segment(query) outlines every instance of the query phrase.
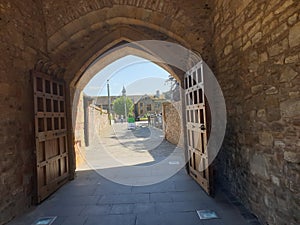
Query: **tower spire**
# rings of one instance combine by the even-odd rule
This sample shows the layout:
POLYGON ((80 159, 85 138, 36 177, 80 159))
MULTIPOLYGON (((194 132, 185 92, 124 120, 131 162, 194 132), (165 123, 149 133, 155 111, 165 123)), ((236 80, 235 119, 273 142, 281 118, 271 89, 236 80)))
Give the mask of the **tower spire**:
POLYGON ((122 96, 126 96, 126 90, 124 86, 123 87, 122 92, 122 96))

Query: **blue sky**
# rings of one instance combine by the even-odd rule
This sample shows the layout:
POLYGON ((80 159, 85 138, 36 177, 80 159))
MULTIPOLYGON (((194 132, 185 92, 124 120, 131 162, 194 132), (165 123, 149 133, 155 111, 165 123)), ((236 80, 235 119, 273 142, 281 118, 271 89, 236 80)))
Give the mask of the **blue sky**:
POLYGON ((155 94, 158 89, 161 93, 169 90, 170 88, 169 84, 164 82, 168 79, 169 73, 160 67, 148 60, 134 56, 130 55, 120 59, 109 65, 97 73, 90 81, 84 89, 84 93, 90 96, 98 96, 102 95, 107 96, 107 90, 106 86, 107 82, 107 79, 109 79, 110 89, 110 94, 116 96, 120 95, 124 85, 127 91, 127 95, 132 95, 155 94))

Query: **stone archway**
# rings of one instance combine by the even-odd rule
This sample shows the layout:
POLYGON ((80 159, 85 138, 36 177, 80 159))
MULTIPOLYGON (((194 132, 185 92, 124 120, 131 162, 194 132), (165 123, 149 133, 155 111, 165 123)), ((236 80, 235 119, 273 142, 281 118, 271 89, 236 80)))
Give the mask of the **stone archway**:
POLYGON ((149 39, 166 40, 179 43, 192 50, 201 53, 202 57, 216 73, 224 91, 228 110, 228 131, 220 159, 220 180, 242 200, 245 205, 258 215, 261 220, 273 224, 284 224, 284 220, 297 224, 300 216, 295 213, 299 206, 297 201, 299 177, 299 72, 299 12, 300 4, 294 0, 282 2, 277 0, 260 1, 194 0, 181 1, 177 0, 102 0, 82 1, 78 0, 54 1, 50 0, 14 2, 4 0, 1 4, 1 58, 0 65, 3 120, 1 119, 3 156, 1 160, 3 171, 1 190, 1 210, 5 213, 0 223, 8 221, 31 205, 34 189, 32 183, 34 175, 33 166, 34 138, 32 100, 32 85, 29 72, 41 57, 45 57, 66 69, 65 73, 60 76, 67 81, 69 88, 76 73, 82 74, 81 67, 85 64, 89 65, 97 56, 97 51, 114 46, 112 42, 124 37, 133 41, 149 39))
MULTIPOLYGON (((69 104, 73 106, 71 110, 73 119, 72 124, 73 129, 75 124, 74 118, 76 118, 77 108, 78 103, 80 95, 80 93, 89 81, 97 72, 101 70, 108 65, 119 59, 128 55, 132 55, 140 57, 148 60, 155 64, 156 64, 164 69, 168 72, 180 83, 182 83, 184 71, 181 70, 171 65, 166 64, 158 55, 152 54, 145 49, 140 48, 136 45, 131 45, 126 44, 116 47, 112 47, 111 52, 106 52, 98 57, 91 65, 84 65, 81 71, 86 71, 82 74, 78 74, 71 83, 70 87, 72 87, 70 90, 70 94, 72 102, 69 104)), ((120 39, 121 44, 124 39, 120 39)), ((73 161, 74 166, 76 161, 73 161)), ((101 50, 98 52, 102 52, 101 50)), ((179 122, 183 123, 183 121, 179 122)), ((184 125, 180 125, 183 127, 184 125)))
MULTIPOLYGON (((201 53, 205 60, 212 64, 211 51, 212 51, 211 40, 209 36, 211 29, 209 21, 209 14, 211 11, 209 1, 203 1, 197 9, 190 10, 186 13, 192 1, 187 1, 184 7, 179 7, 175 2, 143 1, 106 1, 102 2, 94 1, 88 4, 83 2, 75 1, 66 9, 60 6, 65 4, 57 3, 55 11, 47 11, 46 22, 49 22, 47 29, 47 47, 49 54, 54 61, 63 65, 67 70, 67 80, 71 80, 73 75, 79 71, 81 66, 94 60, 91 56, 98 57, 94 54, 100 49, 104 51, 108 49, 121 38, 125 37, 132 41, 147 40, 164 40, 178 43, 189 49, 194 50, 201 53)), ((54 3, 46 2, 45 5, 50 7, 54 3)))

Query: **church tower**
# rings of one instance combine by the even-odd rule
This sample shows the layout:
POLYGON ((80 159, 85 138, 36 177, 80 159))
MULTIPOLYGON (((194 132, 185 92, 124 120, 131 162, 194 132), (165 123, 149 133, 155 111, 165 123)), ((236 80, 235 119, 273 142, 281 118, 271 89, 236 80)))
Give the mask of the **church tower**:
POLYGON ((126 90, 124 86, 123 87, 122 92, 122 96, 126 96, 126 90))

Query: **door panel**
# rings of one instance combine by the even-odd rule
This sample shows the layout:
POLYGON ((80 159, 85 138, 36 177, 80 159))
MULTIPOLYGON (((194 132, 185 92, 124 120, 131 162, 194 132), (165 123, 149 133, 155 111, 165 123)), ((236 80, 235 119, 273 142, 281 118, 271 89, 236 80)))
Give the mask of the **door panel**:
POLYGON ((33 79, 34 99, 35 127, 36 147, 35 151, 36 157, 37 189, 37 202, 39 203, 60 187, 64 183, 68 180, 69 171, 68 170, 68 155, 67 134, 66 123, 65 100, 65 87, 64 82, 56 79, 49 75, 34 71, 32 75, 33 79))
POLYGON ((184 79, 186 111, 186 120, 188 152, 189 160, 189 168, 190 174, 201 186, 208 194, 211 194, 211 180, 209 168, 208 164, 207 139, 207 130, 206 105, 204 90, 203 67, 202 62, 200 62, 187 72, 184 79))

